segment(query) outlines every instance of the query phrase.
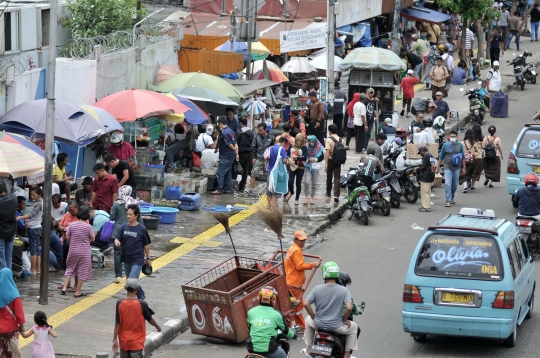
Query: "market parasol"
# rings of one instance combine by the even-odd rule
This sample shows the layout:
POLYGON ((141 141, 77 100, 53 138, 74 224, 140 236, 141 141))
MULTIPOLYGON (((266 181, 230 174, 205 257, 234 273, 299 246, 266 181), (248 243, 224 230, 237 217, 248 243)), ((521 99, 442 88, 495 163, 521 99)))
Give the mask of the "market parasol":
POLYGON ((108 96, 95 103, 95 106, 104 109, 114 116, 120 122, 135 121, 136 119, 159 115, 178 113, 183 113, 190 110, 188 107, 181 103, 160 93, 138 89, 131 89, 118 92, 108 96))
POLYGON ((365 47, 363 48, 357 48, 348 54, 342 62, 340 66, 341 70, 358 69, 364 69, 390 71, 406 71, 406 66, 400 58, 393 52, 389 50, 375 47, 365 47))
MULTIPOLYGON (((272 52, 261 43, 257 41, 258 42, 252 42, 251 52, 251 56, 253 60, 258 60, 266 58, 272 52)), ((247 42, 241 42, 233 41, 233 50, 232 52, 239 53, 244 55, 244 61, 247 57, 247 42)), ((231 52, 231 42, 227 40, 225 43, 215 48, 214 50, 217 51, 231 52)))
POLYGON ((195 103, 188 99, 176 94, 171 93, 166 95, 171 98, 172 98, 189 107, 192 110, 181 114, 173 114, 165 115, 164 119, 172 121, 179 122, 185 121, 193 125, 198 125, 205 124, 209 116, 198 106, 195 103))
POLYGON ((267 76, 265 76, 265 74, 263 70, 257 71, 259 72, 254 73, 252 79, 255 80, 261 80, 265 79, 270 80, 274 82, 288 82, 289 80, 283 73, 280 69, 270 69, 269 67, 267 76))
POLYGON ((263 97, 257 97, 256 99, 252 99, 252 98, 248 99, 242 106, 244 110, 249 113, 256 115, 264 113, 266 109, 267 106, 263 101, 267 98, 263 97))
POLYGON ((285 63, 281 68, 282 72, 299 73, 307 73, 316 72, 316 68, 311 64, 307 58, 303 57, 294 57, 285 63))
POLYGON ((86 104, 78 106, 87 113, 103 126, 106 133, 114 131, 124 131, 124 129, 120 123, 109 113, 103 109, 98 107, 93 106, 86 104))
MULTIPOLYGON (((327 55, 326 51, 321 54, 313 58, 310 62, 314 67, 318 69, 327 70, 327 55)), ((334 56, 334 71, 341 72, 340 64, 341 64, 343 60, 342 58, 338 56, 334 56)))
MULTIPOLYGON (((263 69, 263 65, 264 61, 266 61, 266 62, 268 69, 274 68, 277 69, 281 70, 281 68, 276 64, 270 61, 266 60, 257 60, 258 61, 253 61, 250 66, 251 66, 252 71, 250 72, 255 73, 263 69)), ((247 72, 247 68, 244 68, 243 71, 244 73, 247 72)))
POLYGON ((158 83, 160 83, 173 76, 177 74, 179 74, 184 73, 176 66, 168 64, 164 64, 166 65, 161 66, 159 70, 158 71, 158 83))
POLYGON ((6 176, 10 175, 14 178, 36 174, 44 170, 45 154, 41 149, 27 139, 14 134, 4 132, 0 132, 0 176, 6 176))
MULTIPOLYGON (((105 133, 103 125, 97 121, 90 115, 77 106, 64 101, 56 100, 55 105, 54 139, 71 145, 76 144, 85 145, 91 143, 99 136, 105 133)), ((46 99, 40 99, 22 103, 8 112, 0 118, 0 125, 2 129, 9 132, 23 135, 29 137, 33 135, 39 138, 43 138, 45 134, 46 112, 46 99)))
POLYGON ((174 89, 194 86, 213 90, 219 93, 233 101, 239 103, 241 99, 245 96, 233 86, 222 78, 208 74, 199 72, 192 72, 176 75, 168 79, 157 86, 153 89, 158 92, 171 92, 176 93, 174 89))
POLYGON ((199 87, 191 86, 190 87, 180 88, 176 88, 171 91, 172 93, 188 99, 195 103, 198 106, 206 113, 216 115, 214 116, 225 114, 225 110, 230 107, 234 109, 238 107, 238 104, 225 96, 211 89, 199 87))

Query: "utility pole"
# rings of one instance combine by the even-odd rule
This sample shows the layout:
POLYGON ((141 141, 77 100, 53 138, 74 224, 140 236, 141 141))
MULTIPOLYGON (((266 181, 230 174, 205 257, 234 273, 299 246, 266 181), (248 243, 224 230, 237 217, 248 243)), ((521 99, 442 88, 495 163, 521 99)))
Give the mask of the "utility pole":
POLYGON ((253 37, 252 34, 254 31, 254 15, 256 12, 256 4, 257 0, 246 0, 248 4, 248 9, 247 13, 248 15, 247 19, 248 23, 247 49, 247 63, 246 74, 247 80, 251 80, 251 63, 252 41, 253 37))
POLYGON ((397 54, 399 51, 399 31, 401 23, 400 22, 401 4, 401 0, 395 0, 395 6, 393 22, 392 41, 392 51, 397 54))
POLYGON ((58 23, 57 10, 57 0, 50 0, 50 7, 49 42, 49 54, 47 71, 46 75, 47 87, 46 123, 45 138, 45 160, 44 173, 43 196, 43 219, 42 242, 40 289, 39 303, 42 305, 48 305, 49 266, 50 250, 51 220, 52 202, 50 199, 52 196, 52 177, 54 137, 55 105, 55 80, 56 58, 56 46, 57 40, 56 36, 58 23))
MULTIPOLYGON (((332 108, 332 111, 329 111, 329 119, 333 119, 334 95, 334 61, 335 45, 336 23, 336 0, 328 0, 327 25, 327 71, 326 71, 328 79, 327 80, 327 101, 330 108, 332 108)), ((326 129, 324 134, 326 135, 326 129)))
MULTIPOLYGON (((284 16, 287 21, 290 17, 289 8, 289 0, 284 0, 285 2, 285 12, 284 16)), ((284 58, 285 64, 288 60, 288 52, 285 52, 284 54, 284 58)), ((285 26, 285 31, 287 30, 287 26, 288 22, 286 21, 284 22, 285 26)))

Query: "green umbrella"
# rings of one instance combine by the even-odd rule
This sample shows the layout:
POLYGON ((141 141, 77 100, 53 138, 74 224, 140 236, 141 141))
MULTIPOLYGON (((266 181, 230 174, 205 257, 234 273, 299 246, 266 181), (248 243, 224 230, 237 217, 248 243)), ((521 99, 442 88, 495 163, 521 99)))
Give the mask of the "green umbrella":
POLYGON ((340 65, 341 69, 344 70, 355 69, 393 71, 405 71, 407 68, 399 57, 393 52, 385 49, 373 47, 364 47, 362 48, 358 48, 349 53, 345 58, 340 65))
POLYGON ((190 72, 186 73, 178 74, 164 81, 153 88, 155 91, 162 92, 174 92, 173 89, 182 88, 195 86, 213 90, 238 103, 245 96, 233 86, 222 78, 215 76, 199 72, 190 72))

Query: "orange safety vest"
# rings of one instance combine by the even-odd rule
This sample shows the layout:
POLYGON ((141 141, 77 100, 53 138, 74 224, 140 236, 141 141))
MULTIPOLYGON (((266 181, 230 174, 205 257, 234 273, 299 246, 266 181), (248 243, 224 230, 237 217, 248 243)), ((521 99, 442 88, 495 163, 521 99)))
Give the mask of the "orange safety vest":
POLYGON ((286 276, 287 286, 295 286, 301 288, 306 280, 305 271, 310 270, 314 268, 315 263, 304 263, 304 258, 301 247, 294 243, 288 250, 284 263, 286 276))

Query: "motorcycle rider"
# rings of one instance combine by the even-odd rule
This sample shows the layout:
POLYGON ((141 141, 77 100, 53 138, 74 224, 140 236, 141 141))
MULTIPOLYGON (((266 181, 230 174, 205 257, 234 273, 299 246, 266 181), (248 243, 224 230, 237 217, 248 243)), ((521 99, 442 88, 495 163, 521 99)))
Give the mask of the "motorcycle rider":
POLYGON ((424 128, 423 122, 424 118, 424 113, 422 112, 417 112, 416 115, 415 120, 413 120, 410 127, 411 135, 413 135, 418 132, 422 131, 424 128))
POLYGON ((251 339, 247 348, 249 352, 268 358, 286 358, 287 354, 276 339, 278 328, 284 334, 287 339, 296 338, 296 334, 287 325, 284 316, 278 311, 272 307, 277 298, 277 293, 273 287, 265 286, 259 292, 259 301, 260 305, 250 309, 247 314, 248 328, 251 339))
POLYGON ((358 167, 358 175, 363 178, 364 185, 369 189, 372 187, 373 182, 376 178, 376 174, 382 173, 380 174, 384 175, 384 171, 383 164, 375 155, 375 151, 372 147, 367 149, 367 154, 361 155, 358 167))
POLYGON ((537 175, 533 173, 529 173, 524 177, 525 187, 521 188, 517 191, 515 195, 515 199, 518 203, 518 216, 527 216, 534 217, 540 224, 540 189, 537 187, 539 180, 537 175))
MULTIPOLYGON (((336 279, 336 283, 344 287, 346 287, 351 284, 352 284, 352 280, 349 275, 345 272, 344 271, 340 271, 338 278, 336 279)), ((355 304, 351 296, 352 303, 352 307, 353 306, 351 314, 348 318, 348 320, 353 321, 353 316, 360 315, 363 313, 364 308, 363 305, 364 305, 363 301, 360 307, 355 304)), ((361 332, 361 330, 359 326, 358 325, 357 334, 357 338, 358 338, 361 332)), ((345 307, 342 308, 345 310, 345 307)))
POLYGON ((344 358, 350 358, 352 350, 358 350, 357 343, 357 327, 356 323, 348 320, 353 310, 352 299, 349 291, 344 287, 337 284, 336 280, 339 276, 339 266, 334 262, 328 262, 324 264, 322 271, 325 283, 317 286, 311 291, 304 303, 304 307, 309 315, 306 319, 306 328, 304 339, 307 346, 306 352, 309 356, 313 344, 315 332, 318 329, 330 331, 346 336, 346 340, 344 358), (313 311, 312 304, 316 304, 316 312, 313 311), (343 312, 343 305, 345 305, 345 311, 343 312))

